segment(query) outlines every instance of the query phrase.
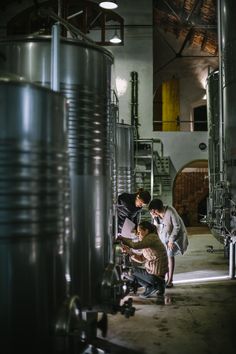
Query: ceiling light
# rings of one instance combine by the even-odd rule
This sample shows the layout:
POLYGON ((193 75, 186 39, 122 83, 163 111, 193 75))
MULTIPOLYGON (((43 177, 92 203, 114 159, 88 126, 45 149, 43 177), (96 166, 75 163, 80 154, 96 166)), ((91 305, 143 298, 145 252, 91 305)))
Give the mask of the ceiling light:
POLYGON ((99 6, 105 9, 110 9, 112 10, 118 7, 117 2, 115 0, 112 0, 108 1, 101 1, 99 4, 99 6))
POLYGON ((110 42, 114 44, 118 44, 121 43, 121 39, 118 35, 116 30, 115 33, 111 39, 110 38, 110 42))

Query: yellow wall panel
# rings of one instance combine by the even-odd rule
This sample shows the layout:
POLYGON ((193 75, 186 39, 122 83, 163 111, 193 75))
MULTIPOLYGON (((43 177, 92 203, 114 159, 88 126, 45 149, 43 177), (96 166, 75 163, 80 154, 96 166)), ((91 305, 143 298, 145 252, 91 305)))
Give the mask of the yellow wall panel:
POLYGON ((180 130, 179 121, 180 110, 179 95, 179 80, 177 79, 173 79, 168 81, 164 81, 162 84, 162 117, 163 131, 178 131, 180 130))

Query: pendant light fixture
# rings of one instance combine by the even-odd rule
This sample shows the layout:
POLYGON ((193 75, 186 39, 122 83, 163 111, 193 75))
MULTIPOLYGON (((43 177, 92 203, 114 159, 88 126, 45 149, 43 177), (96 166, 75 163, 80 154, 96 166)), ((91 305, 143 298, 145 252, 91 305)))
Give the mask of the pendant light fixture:
POLYGON ((111 0, 109 1, 101 1, 99 4, 99 6, 105 9, 107 9, 112 10, 117 8, 118 7, 117 2, 116 0, 111 0))
POLYGON ((110 42, 114 44, 118 44, 121 43, 121 38, 118 36, 117 31, 116 29, 115 32, 113 36, 110 40, 110 42))

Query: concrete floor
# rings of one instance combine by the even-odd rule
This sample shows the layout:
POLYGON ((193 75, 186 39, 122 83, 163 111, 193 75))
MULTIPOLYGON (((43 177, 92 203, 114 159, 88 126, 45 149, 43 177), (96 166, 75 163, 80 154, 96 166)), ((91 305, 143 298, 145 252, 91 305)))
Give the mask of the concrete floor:
POLYGON ((235 353, 236 303, 236 281, 228 278, 228 262, 223 251, 223 246, 212 236, 207 228, 191 228, 189 232, 189 247, 185 255, 176 257, 176 268, 173 288, 166 290, 164 301, 158 302, 156 297, 143 300, 137 296, 133 296, 133 305, 136 309, 134 316, 127 319, 120 314, 109 315, 108 332, 105 343, 106 351, 115 354, 130 354, 134 353, 145 354, 226 354, 235 353), (207 252, 208 246, 213 246, 214 253, 207 252), (212 279, 207 280, 208 276, 212 279))

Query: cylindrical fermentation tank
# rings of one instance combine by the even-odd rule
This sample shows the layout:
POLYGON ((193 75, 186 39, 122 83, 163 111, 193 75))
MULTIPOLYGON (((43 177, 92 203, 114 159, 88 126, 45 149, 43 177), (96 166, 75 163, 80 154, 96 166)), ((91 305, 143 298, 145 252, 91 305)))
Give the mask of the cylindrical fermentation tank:
POLYGON ((117 140, 116 148, 117 164, 117 185, 118 195, 124 192, 130 193, 134 193, 134 127, 130 125, 122 123, 118 123, 116 128, 117 140))
POLYGON ((12 353, 12 347, 16 351, 22 349, 28 354, 28 345, 32 345, 31 352, 38 353, 45 344, 48 349, 52 348, 53 342, 54 328, 59 311, 68 294, 66 277, 68 271, 65 250, 65 244, 70 233, 69 212, 69 187, 66 115, 66 101, 63 96, 48 89, 28 82, 5 77, 0 79, 0 180, 0 267, 1 271, 0 282, 0 334, 2 351, 12 353))
POLYGON ((209 192, 208 217, 215 220, 220 218, 220 213, 219 206, 221 205, 220 200, 220 194, 221 188, 220 183, 221 179, 220 168, 220 122, 219 93, 219 70, 215 70, 209 74, 207 80, 207 106, 208 128, 208 144, 209 178, 209 192))
POLYGON ((222 217, 221 215, 222 223, 221 227, 226 236, 235 236, 236 232, 236 223, 235 219, 236 211, 236 138, 236 122, 235 118, 236 114, 236 102, 235 98, 236 84, 236 72, 235 68, 236 52, 236 25, 234 15, 235 10, 236 12, 236 5, 235 1, 229 0, 223 0, 218 2, 218 22, 220 38, 219 36, 220 58, 220 78, 221 106, 221 119, 223 128, 222 131, 222 171, 223 175, 222 182, 223 190, 222 217))
POLYGON ((232 0, 224 0, 219 2, 220 21, 219 23, 221 34, 221 50, 222 52, 221 57, 222 61, 220 66, 222 98, 222 108, 224 132, 224 150, 223 154, 225 178, 229 184, 231 199, 236 203, 236 138, 235 140, 236 132, 236 101, 235 97, 236 87, 236 71, 235 67, 236 53, 236 24, 235 20, 236 2, 232 0))
MULTIPOLYGON (((101 287, 104 271, 111 258, 112 213, 112 201, 111 180, 112 173, 110 163, 110 139, 109 135, 110 115, 109 107, 110 103, 110 86, 111 66, 113 62, 113 56, 103 48, 83 41, 61 38, 60 45, 60 90, 67 98, 69 113, 68 135, 70 174, 72 225, 72 284, 73 292, 79 296, 82 306, 86 308, 100 309, 102 301, 101 296, 101 287)), ((0 63, 3 70, 21 75, 29 80, 50 87, 51 37, 22 37, 20 38, 6 38, 0 42, 0 63)))

